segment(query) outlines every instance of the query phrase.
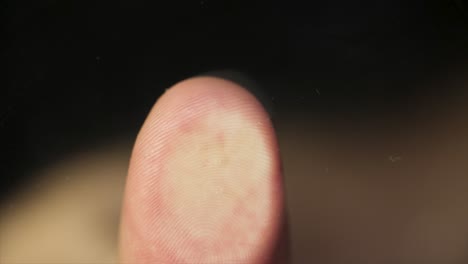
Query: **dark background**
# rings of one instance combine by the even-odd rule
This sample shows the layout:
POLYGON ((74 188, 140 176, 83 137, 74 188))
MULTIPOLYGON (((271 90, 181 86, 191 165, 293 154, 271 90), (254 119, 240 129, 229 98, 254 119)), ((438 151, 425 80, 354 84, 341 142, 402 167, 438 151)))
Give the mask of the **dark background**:
POLYGON ((134 138, 149 110, 164 89, 185 78, 217 70, 231 70, 243 73, 260 87, 254 90, 274 116, 319 115, 329 118, 382 118, 396 111, 410 112, 417 107, 417 98, 428 93, 441 98, 457 94, 457 89, 442 85, 465 74, 467 43, 467 4, 462 1, 388 1, 349 1, 345 0, 311 1, 307 4, 294 1, 218 1, 210 0, 185 2, 169 1, 9 1, 2 2, 2 20, 5 32, 2 44, 2 60, 6 65, 7 73, 0 97, 1 198, 28 181, 27 172, 62 158, 70 153, 120 138, 134 138))

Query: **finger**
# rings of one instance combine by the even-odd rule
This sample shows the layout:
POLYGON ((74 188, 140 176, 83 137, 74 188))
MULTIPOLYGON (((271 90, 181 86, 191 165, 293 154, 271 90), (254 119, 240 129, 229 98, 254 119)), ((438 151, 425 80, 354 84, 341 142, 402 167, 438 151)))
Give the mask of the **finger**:
POLYGON ((265 110, 252 94, 233 82, 211 77, 197 77, 177 84, 166 92, 158 101, 147 118, 137 138, 132 155, 125 192, 120 235, 120 255, 122 263, 241 263, 246 264, 271 263, 280 251, 278 247, 284 226, 283 193, 278 146, 272 125, 265 110))

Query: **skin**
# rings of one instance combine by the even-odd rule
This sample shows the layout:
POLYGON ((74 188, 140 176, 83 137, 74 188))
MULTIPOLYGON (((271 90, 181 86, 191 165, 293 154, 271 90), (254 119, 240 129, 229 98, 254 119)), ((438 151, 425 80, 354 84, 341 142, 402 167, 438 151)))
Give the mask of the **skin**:
POLYGON ((160 97, 148 116, 137 138, 133 151, 126 184, 120 230, 120 263, 243 263, 247 264, 274 263, 287 263, 287 233, 284 209, 284 198, 282 176, 277 139, 271 122, 264 108, 252 94, 242 87, 232 82, 212 77, 197 77, 180 82, 169 89, 160 97))

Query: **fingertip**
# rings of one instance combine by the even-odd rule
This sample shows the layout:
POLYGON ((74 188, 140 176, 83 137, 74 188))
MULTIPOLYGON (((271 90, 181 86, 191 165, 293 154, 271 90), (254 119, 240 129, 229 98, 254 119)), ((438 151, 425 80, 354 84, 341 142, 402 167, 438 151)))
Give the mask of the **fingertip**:
POLYGON ((133 150, 125 191, 120 240, 121 260, 143 263, 186 261, 242 261, 246 263, 264 263, 271 255, 281 230, 283 207, 283 195, 278 148, 271 122, 261 103, 248 90, 233 82, 219 78, 202 76, 188 79, 178 83, 169 89, 160 97, 148 116, 139 134, 133 150))

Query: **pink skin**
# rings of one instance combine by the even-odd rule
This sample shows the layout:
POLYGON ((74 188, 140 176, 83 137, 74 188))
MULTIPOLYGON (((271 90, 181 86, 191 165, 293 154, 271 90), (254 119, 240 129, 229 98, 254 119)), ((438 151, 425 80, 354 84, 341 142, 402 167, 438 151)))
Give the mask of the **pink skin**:
POLYGON ((158 101, 150 113, 138 136, 132 155, 125 192, 120 233, 120 258, 123 263, 242 263, 249 264, 272 263, 285 263, 285 223, 281 171, 278 147, 273 127, 262 105, 246 90, 234 83, 217 78, 197 77, 177 84, 166 92, 158 101), (233 156, 213 154, 221 167, 215 167, 214 172, 228 174, 227 182, 210 175, 209 166, 190 161, 210 151, 190 156, 192 149, 212 144, 215 150, 239 152, 242 163, 237 164, 233 156), (199 184, 204 178, 216 182, 210 185, 226 190, 226 194, 209 196, 201 208, 191 203, 199 199, 202 191, 199 184), (230 131, 240 131, 245 134, 240 135, 230 131), (252 170, 246 169, 244 165, 253 166, 252 170), (189 173, 183 169, 188 165, 189 173), (192 167, 195 174, 190 175, 192 167))

